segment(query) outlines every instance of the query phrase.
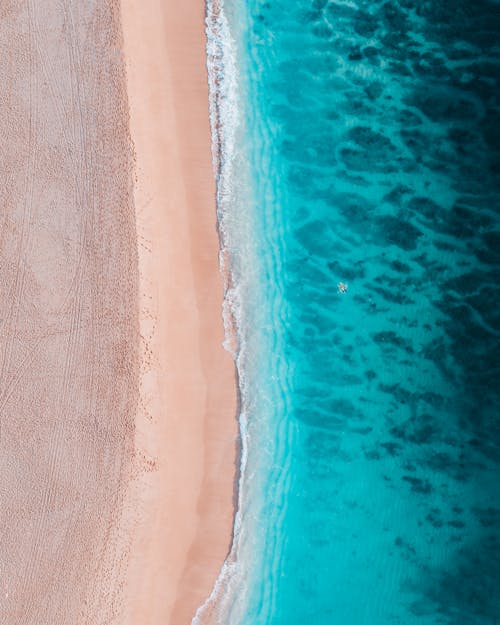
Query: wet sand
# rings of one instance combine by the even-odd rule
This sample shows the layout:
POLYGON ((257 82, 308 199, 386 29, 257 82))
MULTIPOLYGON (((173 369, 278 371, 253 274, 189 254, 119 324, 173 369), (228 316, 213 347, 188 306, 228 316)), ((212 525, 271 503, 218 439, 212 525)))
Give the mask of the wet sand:
POLYGON ((141 411, 137 420, 137 449, 145 467, 138 479, 139 512, 126 589, 124 624, 131 625, 189 625, 199 605, 207 598, 230 546, 233 518, 233 484, 235 472, 237 426, 236 415, 236 389, 233 359, 223 350, 222 281, 218 266, 218 243, 215 215, 215 187, 211 160, 205 51, 204 0, 143 0, 135 2, 122 1, 122 13, 131 131, 137 157, 135 195, 139 247, 141 328, 143 361, 141 377, 141 411))
POLYGON ((0 7, 0 134, 3 140, 0 156, 0 592, 0 625, 187 625, 211 589, 229 546, 232 526, 236 425, 235 380, 232 360, 222 348, 222 286, 218 268, 213 179, 210 152, 202 1, 144 0, 78 0, 10 1, 0 7))

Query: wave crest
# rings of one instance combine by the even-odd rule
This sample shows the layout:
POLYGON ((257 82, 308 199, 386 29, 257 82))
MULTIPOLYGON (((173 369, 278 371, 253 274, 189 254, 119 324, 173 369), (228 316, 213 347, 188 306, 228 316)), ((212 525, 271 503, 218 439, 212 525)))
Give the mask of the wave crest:
POLYGON ((234 602, 236 586, 241 588, 238 561, 238 554, 242 531, 241 514, 242 481, 245 471, 248 450, 247 419, 245 409, 245 379, 242 372, 245 355, 245 343, 242 332, 243 320, 242 289, 241 278, 237 270, 236 244, 232 237, 237 219, 234 213, 237 200, 234 192, 236 179, 242 172, 235 172, 237 136, 241 123, 238 76, 236 60, 236 46, 231 34, 229 22, 224 9, 224 0, 206 0, 206 13, 207 66, 209 89, 209 106, 214 174, 216 179, 216 199, 217 223, 220 245, 219 262, 224 284, 223 316, 225 332, 224 348, 233 355, 237 367, 239 388, 239 412, 240 446, 237 502, 231 547, 210 595, 198 609, 192 621, 192 625, 217 625, 226 624, 234 602))

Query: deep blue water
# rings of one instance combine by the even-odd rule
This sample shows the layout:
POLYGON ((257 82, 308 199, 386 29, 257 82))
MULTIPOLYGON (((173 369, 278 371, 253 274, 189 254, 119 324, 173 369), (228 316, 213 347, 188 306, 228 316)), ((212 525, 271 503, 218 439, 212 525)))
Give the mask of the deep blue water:
MULTIPOLYGON (((238 73, 240 120, 232 153, 232 192, 219 197, 233 273, 231 289, 239 329, 244 468, 240 488, 240 510, 222 623, 248 625, 493 625, 500 623, 500 483, 500 307, 500 133, 499 116, 500 3, 491 1, 421 0, 335 2, 326 0, 225 0, 236 62, 225 70, 238 73), (338 293, 338 282, 348 283, 347 293, 338 293)), ((230 124, 221 107, 220 122, 230 124)))

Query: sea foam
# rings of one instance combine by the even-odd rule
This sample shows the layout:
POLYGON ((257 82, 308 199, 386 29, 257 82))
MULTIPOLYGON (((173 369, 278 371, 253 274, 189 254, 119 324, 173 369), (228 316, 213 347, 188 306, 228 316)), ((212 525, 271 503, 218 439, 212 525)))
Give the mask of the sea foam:
POLYGON ((224 283, 223 317, 225 332, 224 348, 234 357, 238 375, 240 448, 237 476, 238 484, 233 533, 231 547, 210 595, 198 609, 192 621, 192 625, 212 625, 228 622, 229 612, 234 611, 235 588, 242 588, 241 571, 239 565, 239 548, 242 530, 242 487, 246 469, 248 453, 247 401, 244 368, 246 342, 242 331, 245 321, 245 314, 243 292, 249 285, 244 283, 240 268, 242 255, 249 254, 249 245, 240 238, 245 229, 240 227, 244 210, 236 211, 239 205, 241 209, 241 191, 244 174, 236 147, 238 134, 241 128, 241 113, 238 74, 236 60, 236 44, 232 36, 223 0, 206 0, 207 65, 209 89, 209 107, 212 142, 212 155, 216 187, 216 199, 217 221, 220 245, 219 260, 224 283))

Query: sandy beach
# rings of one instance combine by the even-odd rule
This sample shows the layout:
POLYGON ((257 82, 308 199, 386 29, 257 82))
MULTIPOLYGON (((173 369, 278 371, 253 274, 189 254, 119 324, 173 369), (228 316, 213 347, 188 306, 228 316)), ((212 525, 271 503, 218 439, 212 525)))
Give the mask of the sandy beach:
POLYGON ((136 422, 136 446, 147 470, 138 477, 139 517, 133 543, 126 592, 124 624, 131 625, 189 625, 199 605, 207 598, 230 546, 233 517, 233 484, 235 472, 237 427, 234 361, 223 348, 222 298, 223 290, 218 264, 218 243, 215 214, 215 188, 211 158, 205 49, 203 0, 191 0, 180 3, 173 0, 122 1, 122 14, 131 135, 136 155, 135 204, 139 245, 140 311, 143 363, 141 374, 141 410, 136 422))
POLYGON ((3 3, 0 13, 1 136, 0 337, 0 625, 189 625, 198 607, 208 596, 231 543, 237 433, 235 373, 232 358, 223 350, 222 281, 218 266, 214 184, 210 151, 203 1, 141 0, 32 1, 3 3))
POLYGON ((121 579, 126 575, 129 519, 123 513, 134 465, 134 436, 139 386, 138 266, 128 117, 123 62, 116 50, 122 48, 118 7, 110 1, 2 2, 0 26, 0 135, 2 139, 0 201, 0 624, 5 625, 71 625, 87 623, 115 623, 122 603, 121 579))

